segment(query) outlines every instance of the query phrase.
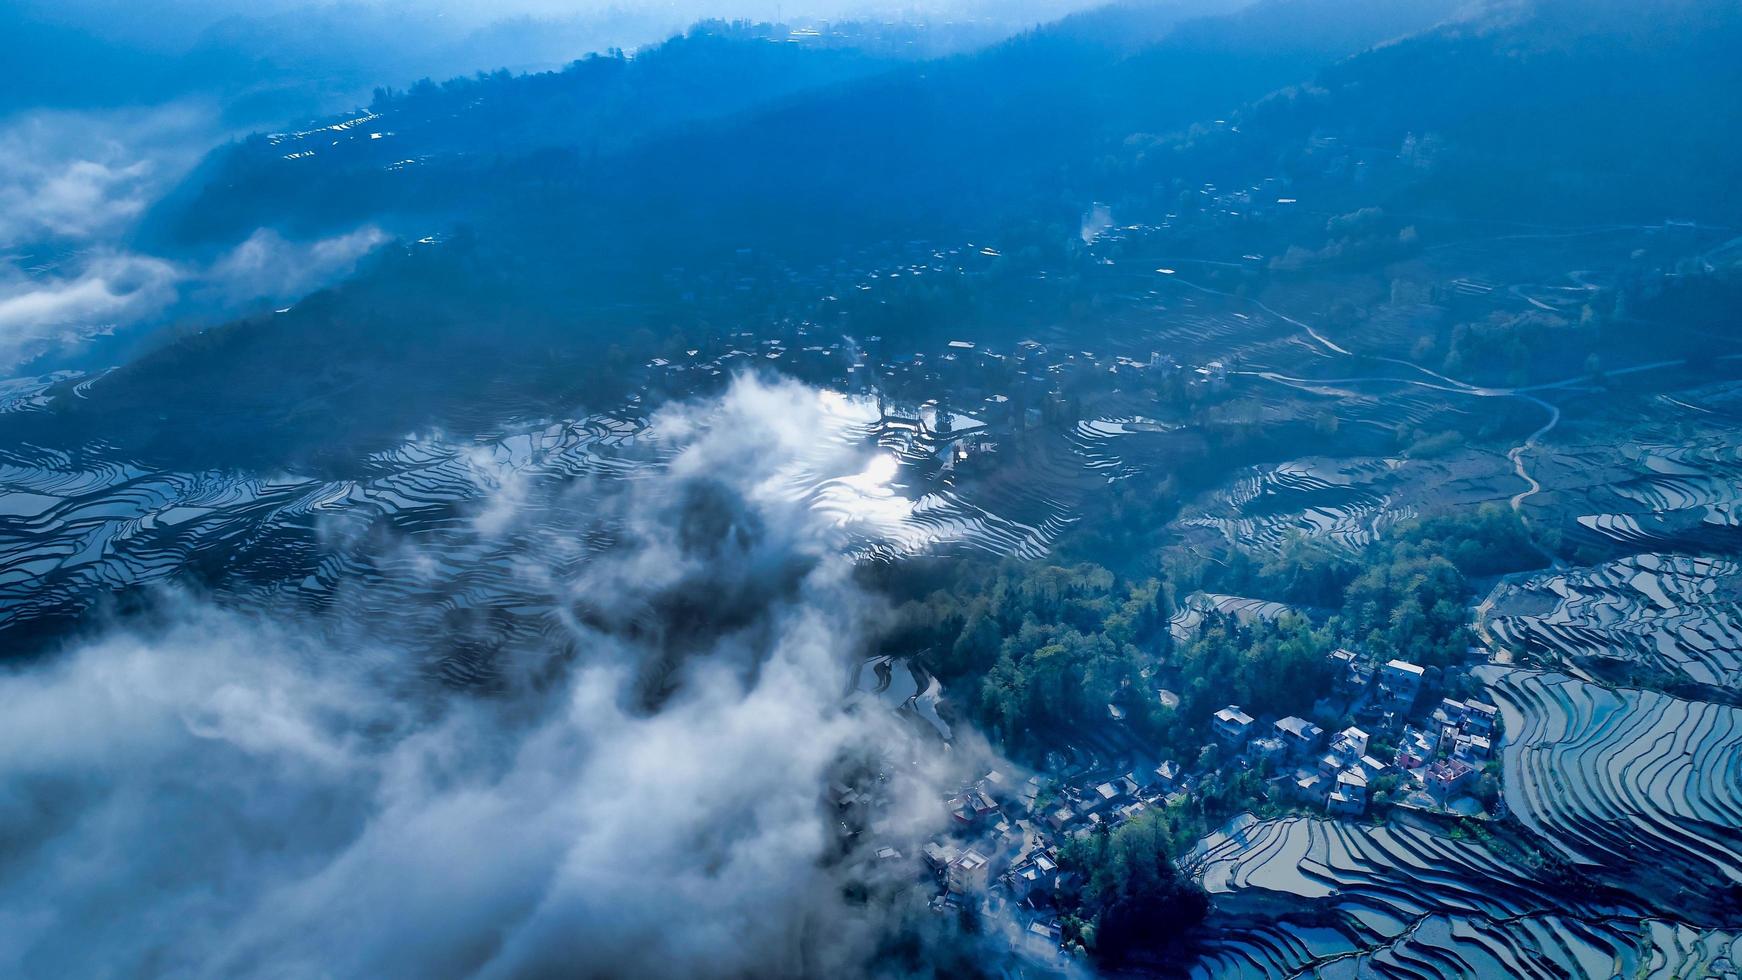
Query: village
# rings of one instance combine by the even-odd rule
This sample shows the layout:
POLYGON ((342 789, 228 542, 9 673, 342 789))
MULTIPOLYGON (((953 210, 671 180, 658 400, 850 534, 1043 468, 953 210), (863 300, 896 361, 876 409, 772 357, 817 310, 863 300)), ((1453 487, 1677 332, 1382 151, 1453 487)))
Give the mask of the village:
MULTIPOLYGON (((940 801, 949 815, 949 829, 922 844, 923 873, 936 889, 931 905, 938 914, 964 915, 1003 931, 1014 949, 1039 958, 1063 955, 1061 912, 1084 883, 1066 869, 1059 850, 1071 839, 1111 831, 1155 808, 1190 808, 1201 783, 1229 770, 1254 773, 1263 780, 1266 807, 1279 814, 1317 815, 1351 821, 1380 821, 1409 814, 1485 819, 1504 815, 1503 807, 1481 781, 1493 781, 1500 765, 1494 753, 1501 734, 1497 707, 1479 700, 1429 696, 1446 685, 1436 672, 1398 659, 1372 665, 1348 649, 1330 655, 1338 671, 1337 697, 1345 701, 1348 724, 1333 733, 1302 716, 1256 718, 1235 704, 1214 713, 1203 750, 1195 760, 1164 759, 1150 768, 1117 771, 1096 755, 1074 758, 1051 752, 1047 770, 1024 777, 1004 768, 989 768, 977 778, 957 786, 940 801)), ((863 803, 861 793, 838 786, 833 802, 844 810, 863 803)), ((897 848, 877 849, 879 861, 900 858, 897 848)), ((1109 705, 1109 723, 1117 731, 1123 712, 1109 705)), ((1102 745, 1122 744, 1102 735, 1102 745)))

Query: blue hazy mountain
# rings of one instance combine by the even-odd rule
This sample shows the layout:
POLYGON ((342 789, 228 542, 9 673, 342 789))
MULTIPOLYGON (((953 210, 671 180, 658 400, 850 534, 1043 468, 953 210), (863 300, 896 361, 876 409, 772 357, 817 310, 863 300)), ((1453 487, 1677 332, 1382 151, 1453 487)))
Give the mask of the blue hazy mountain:
POLYGON ((917 7, 735 13, 723 5, 365 0, 18 0, 1 11, 0 222, 0 486, 0 976, 927 977, 1731 977, 1742 954, 1742 308, 1742 8, 1697 0, 1129 0, 1102 5, 925 0, 917 7))
MULTIPOLYGON (((175 376, 189 406, 228 405, 218 416, 245 428, 281 415, 287 400, 395 432, 440 401, 463 401, 468 382, 435 362, 359 386, 392 359, 430 357, 478 374, 520 374, 534 351, 600 336, 620 342, 663 318, 673 301, 667 269, 730 271, 749 249, 759 261, 843 258, 881 241, 995 234, 1054 252, 1086 199, 1157 201, 1211 176, 1289 172, 1355 209, 1364 204, 1493 212, 1513 202, 1521 219, 1586 207, 1596 222, 1643 214, 1717 222, 1733 219, 1736 197, 1714 160, 1735 160, 1734 102, 1687 100, 1686 88, 1734 80, 1735 15, 1693 4, 1673 16, 1608 10, 1620 26, 1557 3, 1495 11, 1440 26, 1446 5, 1276 0, 1222 15, 1176 6, 1114 8, 1069 19, 978 52, 914 64, 871 29, 792 44, 785 28, 706 24, 634 58, 591 57, 554 74, 476 76, 379 94, 376 105, 288 143, 259 136, 219 151, 148 222, 146 239, 174 247, 267 224, 314 231, 376 221, 411 237, 461 235, 452 246, 399 254, 287 314, 174 340, 110 376, 98 394, 47 418, 128 417, 145 402, 175 417, 161 378, 175 376), (1410 134, 1434 135, 1435 167, 1395 166, 1371 179, 1305 150, 1316 136, 1392 156, 1410 134), (230 383, 269 364, 319 363, 281 378, 297 395, 230 383), (1650 44, 1608 43, 1649 23, 1650 44), (478 359, 447 357, 455 345, 479 347, 478 359), (1647 78, 1626 88, 1603 79, 1647 78), (342 399, 371 398, 370 412, 342 399)), ((154 440, 176 440, 180 426, 152 426, 154 440)), ((921 330, 936 312, 911 317, 898 329, 921 330)))

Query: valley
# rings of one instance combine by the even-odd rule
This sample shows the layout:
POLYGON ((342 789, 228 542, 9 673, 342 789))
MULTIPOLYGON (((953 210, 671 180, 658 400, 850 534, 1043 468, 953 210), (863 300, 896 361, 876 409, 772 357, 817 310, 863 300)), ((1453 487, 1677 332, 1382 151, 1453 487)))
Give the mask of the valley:
MULTIPOLYGON (((187 974, 718 976, 1731 977, 1742 954, 1742 253, 1734 14, 1699 4, 1207 2, 1097 6, 1021 30, 979 16, 703 21, 657 44, 584 53, 562 67, 387 84, 362 104, 220 144, 162 195, 128 203, 125 238, 51 240, 69 266, 123 247, 156 256, 180 290, 152 316, 64 327, 65 346, 0 380, 0 699, 11 741, 65 742, 0 763, 0 833, 16 843, 0 916, 41 927, 0 943, 0 970, 26 975, 187 974), (216 271, 307 254, 321 272, 219 296, 216 271), (113 909, 112 946, 81 941, 91 909, 113 909), (374 918, 398 902, 429 931, 374 918)), ((43 249, 0 228, 7 263, 43 249)))

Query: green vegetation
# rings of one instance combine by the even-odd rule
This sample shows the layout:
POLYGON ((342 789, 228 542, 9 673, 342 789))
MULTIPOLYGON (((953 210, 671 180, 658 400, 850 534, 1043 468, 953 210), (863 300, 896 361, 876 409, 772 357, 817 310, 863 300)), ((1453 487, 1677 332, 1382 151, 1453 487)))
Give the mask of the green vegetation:
MULTIPOLYGON (((1433 516, 1406 524, 1359 556, 1299 538, 1290 541, 1278 555, 1261 558, 1237 551, 1225 565, 1189 558, 1174 558, 1167 577, 1182 591, 1190 588, 1255 597, 1331 611, 1322 630, 1310 633, 1324 644, 1354 648, 1384 659, 1398 657, 1427 666, 1444 666, 1461 660, 1469 643, 1466 600, 1472 590, 1469 579, 1536 566, 1542 562, 1517 515, 1500 505, 1487 505, 1475 511, 1433 516)), ((1307 634, 1303 624, 1276 624, 1274 629, 1297 639, 1307 634)), ((1244 634, 1264 639, 1264 630, 1246 630, 1244 634)))
MULTIPOLYGON (((1533 367, 1550 361, 1551 357, 1588 349, 1594 339, 1594 332, 1555 314, 1533 309, 1514 314, 1493 311, 1479 321, 1457 325, 1452 331, 1449 350, 1442 364, 1443 370, 1456 376, 1521 385, 1533 379, 1533 367)), ((1565 355, 1554 361, 1568 360, 1565 355)))
POLYGON ((1176 650, 1171 665, 1181 679, 1179 721, 1184 729, 1168 741, 1184 746, 1202 742, 1203 727, 1212 712, 1231 702, 1241 704, 1251 713, 1288 715, 1307 712, 1314 698, 1328 692, 1333 676, 1327 655, 1334 647, 1332 636, 1326 629, 1315 629, 1304 616, 1290 614, 1277 621, 1242 626, 1229 617, 1215 617, 1176 650))
MULTIPOLYGON (((1179 848, 1242 809, 1275 816, 1283 806, 1267 798, 1264 770, 1221 764, 1221 747, 1207 740, 1207 718, 1220 706, 1237 701, 1254 714, 1306 714, 1333 691, 1337 668, 1327 654, 1345 646, 1377 659, 1400 657, 1435 668, 1462 661, 1470 640, 1468 613, 1473 578, 1530 566, 1541 561, 1517 516, 1501 506, 1411 521, 1360 556, 1298 538, 1270 557, 1236 551, 1225 564, 1164 550, 1151 561, 1157 574, 1131 578, 1090 562, 1067 566, 1022 562, 937 564, 923 575, 885 582, 889 589, 924 579, 923 592, 900 605, 890 645, 919 658, 967 703, 975 720, 1013 752, 1032 756, 1057 743, 1058 731, 1109 721, 1108 704, 1121 706, 1125 724, 1200 775, 1189 798, 1063 843, 1060 865, 1079 877, 1064 917, 1066 943, 1105 964, 1116 964, 1154 955, 1193 930, 1209 909, 1207 896, 1172 865, 1179 848), (1174 644, 1167 621, 1185 595, 1198 589, 1285 602, 1298 611, 1247 621, 1211 613, 1186 641, 1174 644), (1164 706, 1157 694, 1164 686, 1179 694, 1178 707, 1164 706)), ((1387 814, 1402 793, 1395 774, 1373 783, 1373 813, 1387 814)), ((1486 774, 1477 794, 1490 801, 1497 786, 1486 774)), ((1129 529, 1133 536, 1156 531, 1140 525, 1129 529)))
POLYGON ((1012 749, 1033 748, 1036 731, 1105 716, 1107 703, 1136 688, 1164 630, 1166 600, 1156 579, 1124 583, 1108 570, 1092 563, 1066 567, 1009 561, 992 566, 963 564, 942 588, 900 607, 901 624, 891 642, 906 652, 918 652, 927 667, 954 688, 979 692, 973 702, 977 719, 1012 749))
MULTIPOLYGON (((1255 714, 1305 714, 1333 691, 1337 670, 1327 654, 1346 646, 1378 659, 1398 657, 1441 668, 1462 660, 1470 640, 1468 614, 1473 578, 1530 566, 1540 561, 1515 513, 1494 506, 1414 521, 1359 556, 1297 538, 1270 557, 1237 551, 1223 564, 1163 550, 1148 565, 1158 574, 1127 576, 1091 562, 1068 565, 1016 562, 933 564, 926 575, 890 580, 887 589, 926 582, 900 606, 890 646, 921 661, 955 691, 977 721, 1010 751, 1032 757, 1058 742, 1059 731, 1109 722, 1108 704, 1121 706, 1125 724, 1200 775, 1189 798, 1064 843, 1060 858, 1080 883, 1065 907, 1065 942, 1105 964, 1116 964, 1154 955, 1195 928, 1209 908, 1206 895, 1172 866, 1179 848, 1242 809, 1270 817, 1284 807, 1268 798, 1262 769, 1221 764, 1221 746, 1206 744, 1208 715, 1232 700, 1255 714), (1199 589, 1285 602, 1298 611, 1248 622, 1212 613, 1186 641, 1175 644, 1166 625, 1184 596, 1199 589), (1179 694, 1178 707, 1165 706, 1157 695, 1165 687, 1179 694)), ((1402 793, 1396 775, 1378 779, 1372 787, 1373 813, 1388 813, 1402 793)), ((1476 792, 1490 799, 1497 788, 1488 774, 1476 792)), ((1128 534, 1146 536, 1158 530, 1138 521, 1128 534)))
POLYGON ((1127 722, 1191 760, 1204 741, 1204 725, 1212 711, 1233 701, 1258 714, 1304 713, 1330 692, 1335 676, 1327 654, 1344 646, 1380 660, 1398 657, 1430 667, 1444 667, 1462 660, 1471 641, 1468 618, 1472 578, 1540 563, 1516 514, 1493 505, 1473 512, 1430 517, 1405 525, 1361 556, 1294 539, 1276 556, 1235 552, 1225 564, 1168 552, 1157 577, 1127 578, 1093 563, 1066 566, 1012 561, 950 565, 926 593, 901 604, 890 647, 918 658, 969 704, 975 720, 1015 752, 1040 749, 1054 729, 1105 719, 1110 702, 1124 706, 1127 722), (1292 605, 1298 612, 1246 623, 1212 613, 1186 642, 1174 644, 1165 626, 1180 597, 1197 590, 1262 598, 1292 605), (1162 707, 1155 693, 1166 686, 1180 694, 1178 709, 1162 707))
POLYGON ((1075 943, 1102 962, 1117 964, 1142 953, 1153 952, 1188 934, 1206 915, 1210 903, 1203 889, 1173 866, 1177 838, 1166 814, 1153 812, 1131 819, 1115 830, 1101 829, 1085 837, 1072 840, 1060 850, 1061 867, 1081 877, 1082 885, 1066 918, 1066 943, 1075 943))

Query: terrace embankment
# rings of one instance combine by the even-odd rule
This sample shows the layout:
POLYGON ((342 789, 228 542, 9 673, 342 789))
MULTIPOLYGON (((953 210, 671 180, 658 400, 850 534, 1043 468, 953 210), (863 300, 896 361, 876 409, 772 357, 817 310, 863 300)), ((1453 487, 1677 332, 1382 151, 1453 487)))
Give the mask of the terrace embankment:
POLYGON ((1607 688, 1561 674, 1489 666, 1477 670, 1502 712, 1507 738, 1504 751, 1504 798, 1513 816, 1569 862, 1639 892, 1675 898, 1679 907, 1699 907, 1730 924, 1742 914, 1733 904, 1742 884, 1742 709, 1643 690, 1607 688))
POLYGON ((1521 860, 1511 848, 1489 840, 1458 839, 1407 826, 1373 826, 1299 817, 1260 821, 1245 814, 1200 843, 1185 859, 1223 910, 1186 972, 1195 977, 1529 976, 1696 976, 1742 952, 1742 935, 1653 917, 1630 896, 1607 889, 1571 889, 1556 866, 1521 860))
POLYGON ((1484 604, 1484 627, 1501 643, 1541 660, 1599 674, 1613 674, 1618 666, 1643 676, 1662 675, 1667 681, 1716 689, 1705 693, 1715 698, 1742 693, 1742 564, 1731 558, 1646 552, 1588 567, 1550 570, 1500 582, 1484 604))

